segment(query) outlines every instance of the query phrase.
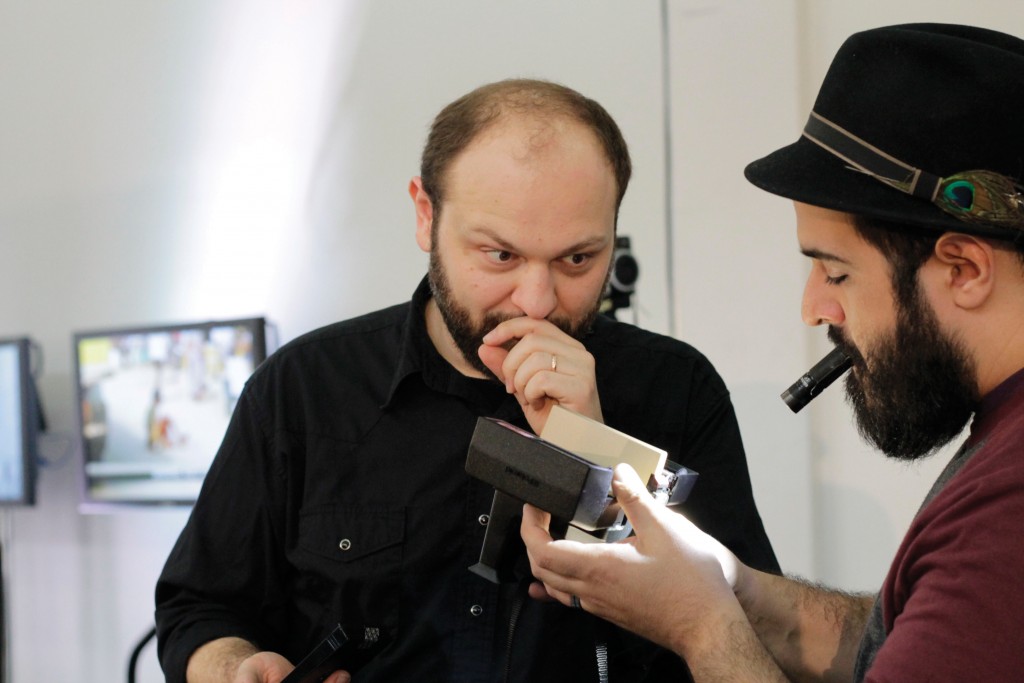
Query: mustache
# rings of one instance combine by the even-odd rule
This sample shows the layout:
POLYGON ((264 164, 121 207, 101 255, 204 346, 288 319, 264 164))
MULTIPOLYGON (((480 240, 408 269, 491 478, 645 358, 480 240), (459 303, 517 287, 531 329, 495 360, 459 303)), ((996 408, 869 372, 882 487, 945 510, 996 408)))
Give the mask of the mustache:
MULTIPOLYGON (((545 319, 554 325, 567 335, 580 341, 591 331, 595 315, 591 314, 580 320, 575 320, 562 316, 552 316, 545 319)), ((504 322, 526 316, 520 315, 496 314, 492 313, 485 316, 483 320, 481 338, 484 330, 489 332, 504 322)), ((513 337, 500 346, 509 352, 521 339, 513 337)))
POLYGON ((855 365, 864 366, 864 358, 855 345, 847 339, 840 328, 830 324, 827 331, 827 337, 833 344, 837 348, 845 352, 855 365))

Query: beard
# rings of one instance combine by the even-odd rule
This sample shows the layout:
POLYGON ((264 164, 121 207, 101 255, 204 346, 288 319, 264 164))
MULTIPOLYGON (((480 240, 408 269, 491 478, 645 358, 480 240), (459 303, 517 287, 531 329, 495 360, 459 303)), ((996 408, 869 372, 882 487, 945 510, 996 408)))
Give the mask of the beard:
POLYGON ((854 411, 859 432, 868 441, 891 458, 912 461, 930 454, 950 441, 963 430, 980 401, 971 362, 962 344, 944 334, 932 309, 924 303, 922 294, 915 281, 911 290, 897 297, 897 319, 895 329, 878 340, 867 352, 866 359, 858 349, 844 339, 839 329, 829 326, 828 338, 853 359, 853 370, 845 380, 846 397, 854 411))
MULTIPOLYGON (((475 369, 481 372, 486 376, 497 381, 496 375, 479 359, 478 350, 483 343, 483 337, 501 323, 519 316, 510 314, 487 313, 479 323, 475 323, 469 310, 456 301, 451 289, 450 282, 436 246, 432 245, 429 263, 428 280, 432 294, 444 322, 457 347, 466 361, 475 369)), ((590 332, 599 311, 600 299, 598 298, 590 309, 577 318, 551 317, 547 319, 566 334, 580 341, 590 332)))

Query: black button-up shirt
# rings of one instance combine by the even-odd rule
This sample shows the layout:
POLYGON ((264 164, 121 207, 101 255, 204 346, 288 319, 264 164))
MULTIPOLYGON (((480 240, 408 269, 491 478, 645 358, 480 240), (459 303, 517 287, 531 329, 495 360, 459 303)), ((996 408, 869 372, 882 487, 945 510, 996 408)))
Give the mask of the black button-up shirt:
MULTIPOLYGON (((430 290, 423 281, 411 302, 319 329, 286 344, 256 371, 247 385, 190 518, 164 568, 156 590, 160 658, 169 682, 182 683, 189 655, 206 641, 225 636, 239 636, 297 662, 339 622, 354 627, 377 626, 393 638, 387 648, 355 676, 355 681, 598 681, 595 640, 607 644, 611 683, 633 680, 687 680, 686 668, 676 656, 577 610, 524 598, 525 584, 494 585, 467 570, 478 559, 494 490, 464 473, 467 447, 478 416, 496 417, 527 427, 517 402, 496 382, 463 376, 441 358, 427 335, 424 314, 430 290)), ((595 358, 603 414, 608 425, 668 451, 670 459, 700 472, 699 482, 682 510, 752 567, 779 570, 754 504, 740 436, 727 390, 708 360, 687 344, 602 317, 584 343, 595 358)))

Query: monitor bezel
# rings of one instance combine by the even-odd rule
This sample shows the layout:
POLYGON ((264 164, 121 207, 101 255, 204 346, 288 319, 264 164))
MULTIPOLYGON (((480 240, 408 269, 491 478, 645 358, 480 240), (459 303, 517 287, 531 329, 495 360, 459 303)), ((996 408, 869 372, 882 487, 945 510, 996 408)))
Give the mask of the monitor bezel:
POLYGON ((265 316, 200 320, 189 322, 182 322, 100 328, 74 332, 72 336, 73 375, 72 379, 75 403, 74 414, 75 421, 74 446, 77 453, 77 473, 79 493, 79 512, 89 514, 151 509, 181 509, 190 507, 195 504, 195 499, 101 499, 93 497, 87 467, 88 451, 85 440, 83 407, 82 403, 83 391, 79 353, 79 346, 82 341, 89 339, 122 335, 174 332, 222 327, 245 326, 253 332, 253 357, 254 371, 267 357, 271 351, 268 347, 268 329, 270 325, 265 316))
POLYGON ((0 337, 0 346, 11 346, 17 349, 18 362, 17 379, 19 390, 19 416, 21 425, 22 490, 17 497, 0 497, 0 507, 31 506, 36 504, 38 469, 38 440, 40 431, 38 399, 31 364, 32 340, 28 337, 0 337))

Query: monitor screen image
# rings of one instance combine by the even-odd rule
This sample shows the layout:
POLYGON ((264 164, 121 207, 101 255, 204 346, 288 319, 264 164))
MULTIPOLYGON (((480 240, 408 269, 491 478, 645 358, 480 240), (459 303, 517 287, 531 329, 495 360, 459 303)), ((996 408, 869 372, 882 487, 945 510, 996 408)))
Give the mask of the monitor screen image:
POLYGON ((263 318, 255 318, 74 334, 76 375, 82 460, 83 508, 113 504, 190 504, 195 501, 209 466, 220 445, 236 403, 247 379, 267 354, 266 324, 263 318))
POLYGON ((30 342, 28 338, 0 339, 0 505, 31 505, 35 501, 36 449, 37 432, 39 425, 34 382, 30 369, 30 342))

